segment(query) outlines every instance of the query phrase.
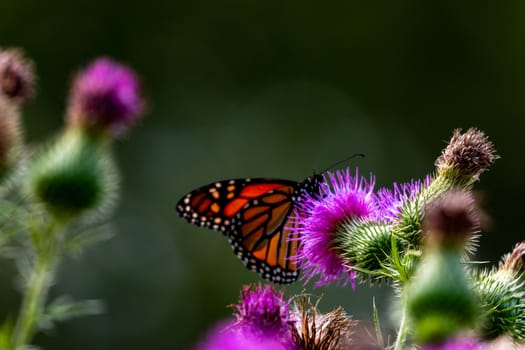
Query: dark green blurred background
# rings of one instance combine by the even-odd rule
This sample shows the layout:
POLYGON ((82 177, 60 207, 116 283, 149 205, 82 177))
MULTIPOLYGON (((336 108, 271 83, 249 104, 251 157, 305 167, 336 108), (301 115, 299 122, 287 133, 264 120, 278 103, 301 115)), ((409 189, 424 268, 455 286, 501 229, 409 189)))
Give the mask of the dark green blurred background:
MULTIPOLYGON (((115 217, 116 238, 91 249, 79 259, 66 261, 52 295, 66 293, 78 298, 101 298, 107 303, 107 313, 62 324, 51 333, 38 336, 35 342, 47 349, 188 349, 214 322, 231 314, 225 306, 236 301, 242 284, 258 280, 257 276, 243 268, 220 233, 195 228, 179 219, 174 209, 176 201, 189 190, 215 180, 234 177, 279 177, 299 180, 355 152, 366 153, 366 158, 353 161, 364 175, 374 171, 379 187, 421 176, 433 170, 433 163, 454 128, 476 126, 488 133, 502 157, 476 187, 483 195, 485 208, 492 218, 492 225, 482 238, 478 258, 494 262, 525 235, 517 220, 523 218, 525 126, 525 2, 516 0, 495 2, 475 1, 267 1, 239 0, 209 1, 60 1, 0 0, 0 46, 20 46, 36 61, 39 78, 37 99, 24 110, 28 141, 42 142, 61 128, 67 90, 74 71, 98 55, 108 55, 132 65, 142 76, 149 102, 149 114, 127 138, 115 145, 123 180, 123 194, 115 217)), ((387 326, 390 317, 388 289, 359 286, 356 291, 335 287, 316 290, 307 285, 307 291, 324 295, 322 310, 341 304, 357 318, 370 319, 373 294, 387 326)), ((19 305, 18 293, 13 289, 14 267, 5 261, 0 267, 0 315, 13 314, 19 305)), ((286 288, 290 295, 303 289, 301 284, 286 288)))

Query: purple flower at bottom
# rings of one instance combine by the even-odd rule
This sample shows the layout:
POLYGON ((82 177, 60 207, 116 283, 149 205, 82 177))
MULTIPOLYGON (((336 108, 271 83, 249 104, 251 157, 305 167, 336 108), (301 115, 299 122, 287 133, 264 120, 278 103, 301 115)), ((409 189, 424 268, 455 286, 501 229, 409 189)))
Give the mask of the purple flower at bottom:
POLYGON ((298 350, 292 337, 292 330, 294 323, 290 318, 289 302, 284 297, 283 293, 277 291, 270 285, 263 286, 259 284, 253 287, 247 286, 243 287, 239 304, 235 305, 237 319, 233 322, 225 322, 214 328, 197 348, 199 350, 264 350, 268 349, 277 350, 298 350))
POLYGON ((140 95, 140 89, 138 79, 134 72, 129 68, 107 58, 99 58, 76 75, 71 91, 68 114, 68 120, 75 124, 103 129, 109 129, 114 133, 119 133, 134 123, 143 109, 143 102, 140 95))
POLYGON ((376 195, 380 211, 380 218, 388 222, 393 222, 400 217, 402 206, 407 202, 412 200, 426 187, 430 184, 431 178, 428 174, 424 180, 411 180, 410 182, 398 184, 394 183, 392 189, 386 188, 382 188, 378 190, 376 195))
POLYGON ((325 285, 334 282, 351 283, 354 288, 355 272, 346 266, 352 262, 344 261, 337 246, 338 231, 342 226, 355 220, 374 219, 378 213, 378 207, 373 193, 374 181, 373 176, 368 180, 359 176, 357 170, 354 177, 350 173, 350 169, 345 171, 329 172, 325 175, 325 181, 321 186, 321 195, 306 195, 299 202, 295 212, 296 225, 293 229, 300 242, 296 257, 300 268, 305 271, 305 277, 308 282, 315 276, 319 276, 315 286, 325 285))
POLYGON ((286 344, 281 342, 280 339, 265 335, 257 334, 250 331, 246 328, 239 328, 234 325, 226 323, 227 324, 222 324, 215 328, 206 336, 205 340, 198 345, 196 350, 265 350, 269 349, 276 350, 296 350, 295 346, 292 344, 286 344))
POLYGON ((244 286, 241 294, 241 300, 235 307, 237 311, 236 315, 237 319, 235 324, 235 328, 253 335, 259 335, 263 337, 269 337, 277 340, 284 345, 292 343, 291 335, 290 331, 292 323, 289 318, 289 303, 285 300, 282 292, 278 292, 270 285, 259 285, 252 287, 248 286, 244 286))
POLYGON ((438 344, 426 345, 422 347, 422 350, 483 350, 487 347, 482 343, 472 339, 466 338, 458 338, 456 339, 450 340, 443 343, 438 344))

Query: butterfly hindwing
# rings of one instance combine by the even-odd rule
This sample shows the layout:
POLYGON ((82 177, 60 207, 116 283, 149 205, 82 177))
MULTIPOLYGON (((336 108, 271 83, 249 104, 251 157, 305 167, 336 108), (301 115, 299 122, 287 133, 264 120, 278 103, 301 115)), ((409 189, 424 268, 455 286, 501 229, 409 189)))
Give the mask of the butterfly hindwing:
POLYGON ((259 178, 249 179, 235 179, 216 182, 197 189, 189 193, 180 200, 177 206, 177 210, 180 216, 193 224, 223 232, 227 237, 236 255, 242 260, 246 267, 258 273, 264 278, 275 283, 290 283, 296 280, 298 276, 297 266, 293 258, 296 252, 298 243, 293 230, 293 208, 301 198, 301 193, 306 192, 312 194, 319 192, 319 175, 315 175, 300 183, 288 180, 259 178))
POLYGON ((246 267, 258 273, 264 278, 276 283, 290 283, 296 280, 298 273, 296 264, 292 258, 295 254, 298 242, 292 239, 293 233, 290 229, 291 216, 293 209, 293 196, 297 184, 291 184, 273 189, 248 202, 236 216, 231 230, 226 232, 235 253, 243 262, 246 267))

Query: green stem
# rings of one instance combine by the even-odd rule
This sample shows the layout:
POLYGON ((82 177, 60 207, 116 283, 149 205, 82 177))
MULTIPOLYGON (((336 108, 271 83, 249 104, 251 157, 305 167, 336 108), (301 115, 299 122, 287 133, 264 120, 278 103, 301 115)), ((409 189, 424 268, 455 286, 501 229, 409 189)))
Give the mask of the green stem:
POLYGON ((37 321, 42 312, 48 292, 53 276, 53 270, 50 260, 46 258, 41 258, 32 272, 28 284, 14 332, 13 343, 14 348, 18 349, 29 342, 35 331, 37 321))
POLYGON ((406 340, 407 332, 407 316, 406 297, 402 296, 402 314, 395 344, 394 349, 395 350, 402 350, 406 340))
POLYGON ((51 225, 46 233, 35 240, 35 235, 33 235, 33 242, 35 245, 35 264, 28 280, 24 294, 21 309, 15 327, 12 340, 12 345, 15 350, 22 349, 30 342, 37 328, 39 319, 42 315, 48 293, 53 281, 56 261, 56 244, 55 237, 56 225, 51 225))

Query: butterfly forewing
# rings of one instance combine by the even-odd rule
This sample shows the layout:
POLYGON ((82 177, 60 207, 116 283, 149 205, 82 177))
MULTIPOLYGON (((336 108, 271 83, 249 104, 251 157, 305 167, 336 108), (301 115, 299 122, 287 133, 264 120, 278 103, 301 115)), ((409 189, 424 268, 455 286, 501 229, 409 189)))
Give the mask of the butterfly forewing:
POLYGON ((189 193, 180 200, 177 206, 177 210, 180 216, 193 224, 223 232, 227 237, 235 253, 248 268, 259 273, 262 277, 275 283, 290 283, 296 280, 298 275, 297 266, 293 258, 296 252, 298 244, 293 228, 294 224, 292 214, 294 206, 301 199, 301 195, 305 192, 310 194, 319 193, 319 175, 308 178, 301 184, 291 180, 257 178, 253 179, 236 179, 216 182, 202 187, 189 193))
POLYGON ((251 201, 256 200, 262 195, 274 189, 285 186, 289 186, 293 187, 296 183, 292 181, 256 178, 257 179, 236 179, 220 181, 203 186, 189 193, 182 198, 177 205, 177 210, 180 216, 189 222, 198 226, 205 227, 224 232, 231 226, 233 218, 251 201))

